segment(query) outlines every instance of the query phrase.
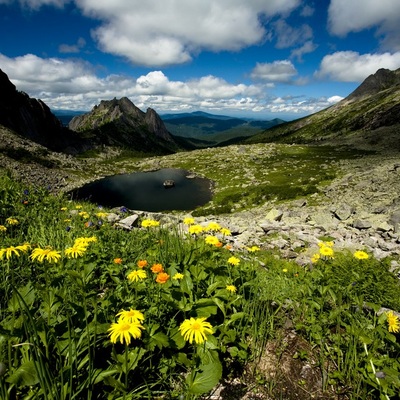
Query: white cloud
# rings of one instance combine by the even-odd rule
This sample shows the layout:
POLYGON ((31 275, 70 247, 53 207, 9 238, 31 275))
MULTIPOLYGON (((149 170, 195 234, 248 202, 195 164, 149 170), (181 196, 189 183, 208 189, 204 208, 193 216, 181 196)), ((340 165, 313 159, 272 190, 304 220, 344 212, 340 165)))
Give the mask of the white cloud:
POLYGON ((312 53, 318 46, 315 44, 310 40, 305 42, 302 46, 298 48, 293 50, 291 53, 291 58, 295 58, 300 62, 304 61, 303 60, 303 55, 305 54, 312 53))
POLYGON ((132 0, 128 2, 124 0, 75 0, 76 4, 82 9, 85 15, 102 20, 102 24, 93 32, 93 36, 98 42, 101 49, 107 52, 125 57, 135 64, 151 66, 162 66, 187 62, 198 52, 203 50, 218 51, 224 50, 236 51, 250 45, 258 43, 264 39, 266 32, 259 17, 269 17, 289 12, 300 4, 300 0, 274 0, 270 1, 254 0, 218 0, 164 0, 161 7, 158 0, 132 0))
POLYGON ((331 33, 340 36, 344 36, 351 32, 357 32, 374 27, 378 28, 377 34, 383 37, 382 45, 384 49, 395 51, 400 50, 400 5, 398 0, 354 0, 350 1, 346 0, 331 0, 328 12, 328 26, 331 33))
POLYGON ((341 51, 325 56, 321 62, 319 71, 315 72, 315 76, 319 78, 327 78, 338 81, 347 82, 362 82, 365 78, 374 73, 381 68, 386 68, 392 70, 398 69, 400 66, 400 52, 395 53, 369 54, 362 54, 352 51, 341 51))
POLYGON ((76 44, 71 45, 65 44, 61 44, 59 47, 59 52, 62 53, 78 53, 85 47, 86 43, 85 39, 81 37, 80 37, 77 42, 76 44))
MULTIPOLYGON (((22 7, 34 10, 38 10, 39 9, 43 6, 54 6, 58 8, 63 8, 65 4, 69 3, 72 0, 19 0, 18 2, 22 7)), ((8 0, 2 1, 0 0, 0 4, 5 2, 5 4, 10 4, 15 1, 13 0, 8 0)))
POLYGON ((251 74, 252 79, 273 82, 289 82, 297 73, 295 68, 291 61, 285 60, 275 61, 272 63, 257 63, 251 74))
POLYGON ((295 28, 289 25, 283 20, 279 20, 273 24, 274 30, 277 37, 276 48, 287 48, 292 47, 305 42, 313 38, 313 33, 312 29, 309 25, 305 24, 299 26, 295 28))

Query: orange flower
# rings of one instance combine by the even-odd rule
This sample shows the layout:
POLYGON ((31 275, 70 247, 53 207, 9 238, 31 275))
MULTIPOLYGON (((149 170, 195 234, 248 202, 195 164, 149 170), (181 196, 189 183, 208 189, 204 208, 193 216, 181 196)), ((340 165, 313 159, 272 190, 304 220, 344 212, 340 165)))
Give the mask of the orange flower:
POLYGON ((152 265, 151 270, 152 272, 157 274, 160 273, 164 271, 162 264, 156 263, 158 264, 153 264, 153 267, 152 265))
POLYGON ((157 274, 156 282, 162 284, 166 283, 169 279, 170 277, 167 273, 163 272, 161 272, 157 274))
POLYGON ((123 262, 122 258, 115 258, 114 261, 115 264, 122 264, 122 260, 123 262))
POLYGON ((137 262, 137 266, 140 268, 143 268, 147 266, 148 264, 149 263, 145 260, 140 260, 137 262))
POLYGON ((215 244, 216 245, 214 246, 219 248, 223 246, 224 245, 220 242, 218 242, 215 244))

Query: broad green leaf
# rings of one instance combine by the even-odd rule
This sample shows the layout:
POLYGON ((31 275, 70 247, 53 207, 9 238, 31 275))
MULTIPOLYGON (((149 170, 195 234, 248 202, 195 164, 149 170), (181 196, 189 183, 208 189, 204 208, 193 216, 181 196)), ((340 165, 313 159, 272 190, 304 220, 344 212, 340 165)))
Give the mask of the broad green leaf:
POLYGON ((7 378, 7 381, 16 385, 17 386, 31 386, 37 384, 39 381, 36 371, 34 363, 32 360, 30 360, 23 363, 12 375, 7 378))
POLYGON ((220 380, 222 376, 222 366, 220 362, 215 362, 200 366, 199 370, 189 375, 186 381, 188 385, 188 389, 189 393, 198 395, 206 393, 213 389, 217 385, 220 380))

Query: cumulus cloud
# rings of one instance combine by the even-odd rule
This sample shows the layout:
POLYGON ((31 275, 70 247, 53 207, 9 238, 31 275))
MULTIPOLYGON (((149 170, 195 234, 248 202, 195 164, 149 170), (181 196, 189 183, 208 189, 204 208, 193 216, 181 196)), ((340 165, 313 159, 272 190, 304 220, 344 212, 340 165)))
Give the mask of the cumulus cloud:
POLYGON ((328 26, 331 33, 340 36, 344 36, 351 32, 358 32, 365 29, 377 27, 377 35, 382 37, 382 47, 387 50, 396 51, 400 51, 400 9, 398 0, 352 0, 351 2, 347 0, 331 0, 328 12, 328 26))
POLYGON ((267 81, 272 82, 289 82, 297 73, 295 68, 291 61, 285 60, 275 61, 272 63, 257 63, 255 68, 251 71, 251 78, 255 80, 267 81))
POLYGON ((312 42, 314 41, 309 40, 304 43, 301 47, 294 49, 291 53, 291 58, 296 58, 298 62, 302 62, 303 60, 303 55, 310 53, 311 53, 318 47, 317 45, 312 42))
MULTIPOLYGON (((289 114, 301 116, 318 111, 332 104, 335 99, 297 99, 289 97, 280 99, 268 94, 269 84, 262 81, 256 84, 233 84, 220 77, 209 75, 185 81, 172 80, 159 69, 137 77, 117 75, 109 75, 101 78, 96 75, 96 70, 89 64, 76 61, 51 58, 46 59, 29 54, 22 57, 10 58, 0 53, 0 64, 2 69, 16 86, 18 90, 27 92, 31 97, 40 98, 53 109, 89 110, 100 101, 127 96, 138 107, 144 111, 150 106, 160 113, 166 112, 193 111, 201 109, 211 112, 224 112, 230 114, 241 112, 276 113, 285 117, 289 114)), ((286 68, 287 78, 296 72, 292 64, 288 61, 259 65, 254 69, 266 79, 283 80, 286 68)))
POLYGON ((375 73, 378 69, 383 68, 394 70, 400 67, 400 52, 393 53, 369 54, 359 54, 358 52, 350 51, 341 51, 326 56, 321 60, 320 68, 315 74, 316 77, 321 78, 326 78, 338 81, 347 82, 361 82, 370 75, 375 73))
MULTIPOLYGON (((58 8, 62 8, 66 4, 70 2, 72 0, 18 0, 18 3, 24 8, 35 10, 39 9, 43 6, 54 6, 58 8)), ((0 4, 10 4, 17 1, 13 0, 0 0, 0 4)))
POLYGON ((74 0, 85 15, 101 20, 101 25, 93 31, 93 36, 103 51, 125 57, 135 64, 150 66, 162 66, 187 62, 198 52, 203 50, 218 51, 224 50, 235 51, 260 42, 264 39, 266 32, 261 20, 262 16, 269 17, 289 12, 300 4, 300 0, 275 0, 271 1, 249 0, 245 2, 238 0, 221 0, 217 2, 213 0, 164 0, 161 8, 158 0, 132 0, 128 2, 124 0, 115 0, 111 2, 104 0, 74 0))
POLYGON ((273 24, 274 30, 277 37, 276 48, 287 48, 295 46, 309 40, 313 38, 313 33, 312 29, 309 25, 305 24, 299 26, 295 28, 291 26, 285 21, 281 19, 277 21, 273 24))

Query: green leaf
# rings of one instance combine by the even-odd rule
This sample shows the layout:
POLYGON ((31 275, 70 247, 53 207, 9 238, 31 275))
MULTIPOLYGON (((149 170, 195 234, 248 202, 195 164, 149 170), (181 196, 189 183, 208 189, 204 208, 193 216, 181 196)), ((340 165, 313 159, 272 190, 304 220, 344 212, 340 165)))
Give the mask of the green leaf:
POLYGON ((205 317, 205 318, 209 317, 209 316, 217 313, 217 307, 212 299, 201 299, 197 301, 197 303, 193 306, 196 311, 198 317, 205 317))
POLYGON ((149 350, 153 351, 157 345, 161 350, 164 347, 168 347, 169 343, 169 339, 167 335, 161 332, 158 332, 150 336, 150 339, 148 343, 149 349, 149 350))
POLYGON ((208 392, 214 388, 218 383, 222 376, 222 366, 220 362, 214 362, 205 365, 201 365, 198 371, 195 372, 187 377, 186 381, 188 385, 188 389, 189 393, 194 394, 203 394, 208 392))
POLYGON ((32 360, 29 360, 24 363, 10 376, 7 379, 8 382, 16 385, 17 386, 31 386, 37 384, 39 381, 36 371, 34 363, 32 360))

